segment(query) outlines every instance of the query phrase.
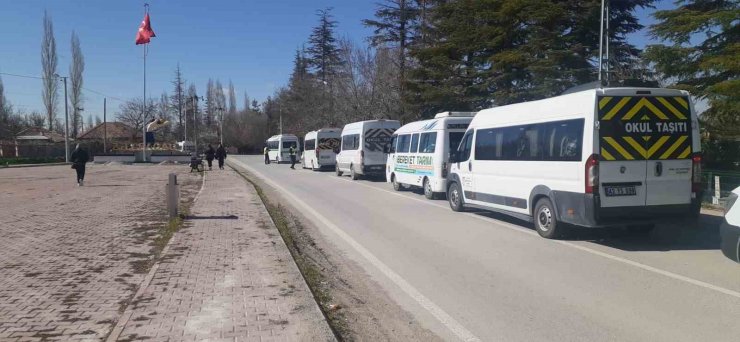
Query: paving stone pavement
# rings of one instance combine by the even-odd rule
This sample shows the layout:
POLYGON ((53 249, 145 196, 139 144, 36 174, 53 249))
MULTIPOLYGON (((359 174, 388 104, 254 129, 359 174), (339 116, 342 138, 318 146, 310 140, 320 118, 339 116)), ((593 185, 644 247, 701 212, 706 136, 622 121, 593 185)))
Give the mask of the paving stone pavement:
POLYGON ((254 188, 243 180, 235 171, 229 169, 207 172, 205 185, 193 207, 187 226, 176 233, 147 287, 142 289, 125 316, 130 315, 120 335, 111 337, 122 341, 143 339, 153 341, 332 341, 334 337, 290 254, 254 188))
POLYGON ((170 172, 178 173, 184 197, 193 197, 200 185, 200 176, 187 173, 187 166, 155 166, 89 165, 84 187, 76 187, 74 171, 68 166, 0 169, 0 341, 32 341, 47 340, 70 341, 97 341, 106 337, 144 278, 152 259, 152 244, 165 223, 164 185, 170 172))

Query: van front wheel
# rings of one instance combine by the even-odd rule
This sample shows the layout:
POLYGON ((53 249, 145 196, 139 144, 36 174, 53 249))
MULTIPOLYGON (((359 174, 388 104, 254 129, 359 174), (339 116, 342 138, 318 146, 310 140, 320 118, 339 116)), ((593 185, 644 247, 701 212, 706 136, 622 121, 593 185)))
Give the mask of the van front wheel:
POLYGON ((537 201, 533 218, 535 227, 539 235, 548 239, 553 239, 562 236, 564 228, 556 219, 554 207, 549 199, 543 198, 537 201))
POLYGON ((402 191, 403 189, 403 188, 402 184, 398 182, 396 177, 395 174, 392 174, 391 176, 391 180, 393 187, 394 190, 397 191, 402 191))
POLYGON ((462 192, 458 183, 452 183, 448 189, 447 195, 448 201, 452 210, 458 212, 464 211, 464 204, 462 194, 462 192))

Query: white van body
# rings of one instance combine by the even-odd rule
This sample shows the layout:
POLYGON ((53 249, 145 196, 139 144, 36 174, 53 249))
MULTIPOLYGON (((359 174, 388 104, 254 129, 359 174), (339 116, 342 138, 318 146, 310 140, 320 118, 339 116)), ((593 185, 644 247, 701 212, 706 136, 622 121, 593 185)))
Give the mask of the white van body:
POLYGON ((385 175, 386 157, 385 149, 389 146, 394 132, 400 127, 400 122, 396 120, 381 120, 383 119, 357 122, 345 125, 341 134, 342 139, 341 150, 336 159, 336 169, 337 175, 341 176, 344 172, 350 173, 353 179, 357 179, 360 175, 385 175))
POLYGON ((312 131, 307 133, 304 138, 302 161, 303 168, 310 168, 314 170, 330 167, 334 167, 336 163, 336 156, 340 149, 341 139, 341 128, 324 128, 317 131, 312 131))
POLYGON ((476 112, 444 112, 436 115, 434 119, 412 122, 401 127, 395 132, 387 160, 386 175, 387 182, 393 183, 396 190, 401 190, 400 186, 415 186, 422 187, 427 198, 431 199, 445 193, 447 189, 447 164, 450 151, 456 150, 476 112))
POLYGON ((269 151, 268 153, 269 159, 277 163, 290 161, 290 155, 289 150, 292 145, 295 149, 297 158, 300 154, 299 140, 294 134, 283 134, 281 135, 275 135, 269 138, 266 142, 269 151))
POLYGON ((670 218, 699 214, 701 194, 701 158, 698 120, 688 93, 680 90, 647 88, 601 88, 577 92, 547 99, 498 107, 480 111, 473 120, 451 163, 448 190, 448 199, 453 210, 460 210, 465 206, 482 207, 533 221, 539 233, 545 237, 560 236, 546 226, 558 227, 558 222, 589 227, 594 227, 651 222, 659 218, 670 218))

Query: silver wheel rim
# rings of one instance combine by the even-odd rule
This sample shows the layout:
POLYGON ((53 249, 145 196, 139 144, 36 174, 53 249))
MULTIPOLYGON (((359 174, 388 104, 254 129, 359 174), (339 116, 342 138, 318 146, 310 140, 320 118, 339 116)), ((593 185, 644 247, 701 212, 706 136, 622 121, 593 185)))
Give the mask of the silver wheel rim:
POLYGON ((426 195, 431 195, 432 193, 432 191, 430 183, 428 179, 424 181, 424 190, 426 195))
POLYGON ((452 202, 453 206, 458 206, 459 201, 459 197, 458 190, 455 188, 453 188, 450 194, 450 201, 452 202))
POLYGON ((543 232, 547 232, 551 229, 552 223, 552 213, 549 207, 543 206, 540 210, 538 214, 537 220, 539 229, 543 231, 543 232))

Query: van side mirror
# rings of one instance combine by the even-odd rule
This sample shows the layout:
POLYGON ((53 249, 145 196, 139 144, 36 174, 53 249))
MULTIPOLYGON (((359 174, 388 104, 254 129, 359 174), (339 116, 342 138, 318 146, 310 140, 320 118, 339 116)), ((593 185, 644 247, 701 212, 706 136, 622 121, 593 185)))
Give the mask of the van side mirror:
POLYGON ((459 162, 459 155, 457 150, 450 152, 449 158, 448 158, 450 163, 455 163, 459 162))

